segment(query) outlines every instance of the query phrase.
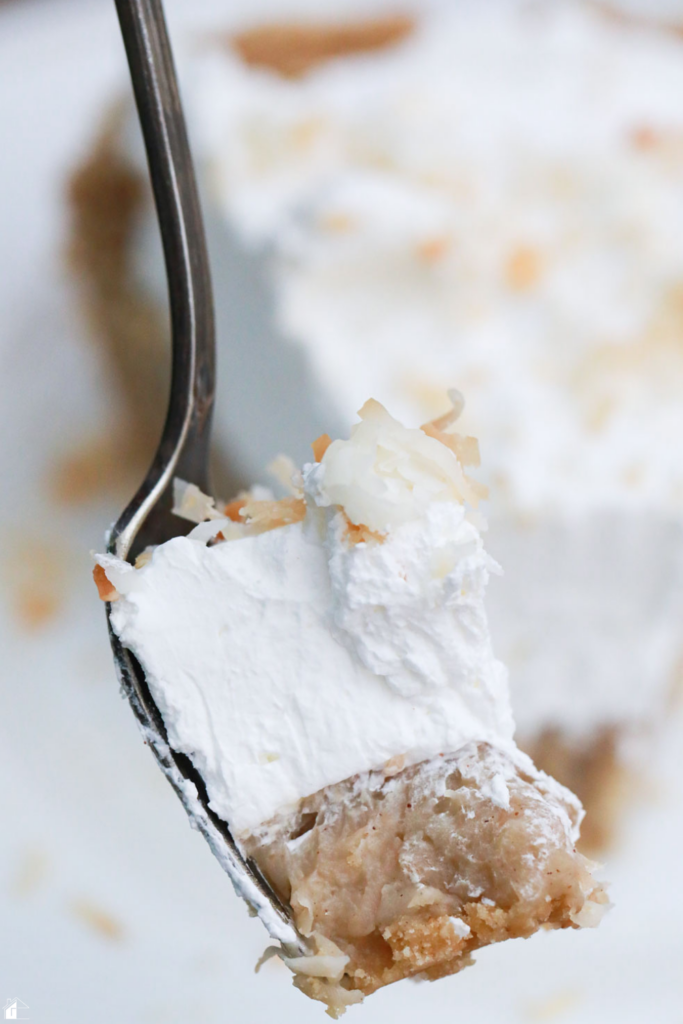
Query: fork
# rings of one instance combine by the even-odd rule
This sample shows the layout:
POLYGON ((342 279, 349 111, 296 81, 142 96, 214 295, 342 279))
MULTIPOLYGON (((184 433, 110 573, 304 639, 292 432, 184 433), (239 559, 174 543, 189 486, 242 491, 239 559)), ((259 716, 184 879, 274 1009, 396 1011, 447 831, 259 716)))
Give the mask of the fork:
MULTIPOLYGON (((169 407, 159 446, 144 481, 109 533, 107 551, 131 562, 145 548, 186 532, 189 525, 172 514, 172 483, 176 475, 210 492, 208 465, 212 411, 215 388, 215 336, 211 277, 198 193, 170 45, 161 0, 115 0, 144 140, 163 245, 171 315, 172 365, 169 407)), ((281 902, 252 859, 243 856, 227 824, 212 811, 205 785, 189 757, 171 749, 161 713, 154 702, 140 664, 114 633, 110 621, 111 604, 106 604, 109 632, 118 678, 141 727, 145 739, 190 817, 191 824, 202 832, 235 887, 290 957, 307 953, 306 944, 294 925, 290 908, 281 902)))

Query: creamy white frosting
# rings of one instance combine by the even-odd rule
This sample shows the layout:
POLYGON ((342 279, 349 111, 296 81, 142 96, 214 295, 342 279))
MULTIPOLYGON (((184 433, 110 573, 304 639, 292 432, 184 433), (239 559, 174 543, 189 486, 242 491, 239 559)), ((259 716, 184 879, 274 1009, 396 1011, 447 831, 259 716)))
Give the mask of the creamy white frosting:
MULTIPOLYGON (((121 596, 112 606, 112 626, 141 663, 175 749, 189 754, 206 783, 212 808, 239 833, 250 830, 323 787, 391 762, 388 770, 454 751, 474 740, 486 740, 515 754, 506 671, 494 656, 484 608, 484 592, 493 564, 465 507, 444 486, 444 463, 454 479, 464 475, 452 451, 420 431, 406 430, 376 404, 368 409, 373 442, 361 424, 349 441, 333 443, 321 461, 304 468, 307 509, 304 521, 250 535, 248 526, 233 540, 207 546, 205 534, 174 539, 154 549, 151 559, 139 570, 109 555, 97 558, 121 596), (383 536, 354 544, 347 531, 355 510, 371 511, 383 536), (346 489, 333 505, 325 479, 336 481, 343 466, 346 489), (412 489, 403 480, 396 490, 396 465, 417 478, 412 489)), ((223 527, 221 519, 206 524, 214 534, 223 527)))

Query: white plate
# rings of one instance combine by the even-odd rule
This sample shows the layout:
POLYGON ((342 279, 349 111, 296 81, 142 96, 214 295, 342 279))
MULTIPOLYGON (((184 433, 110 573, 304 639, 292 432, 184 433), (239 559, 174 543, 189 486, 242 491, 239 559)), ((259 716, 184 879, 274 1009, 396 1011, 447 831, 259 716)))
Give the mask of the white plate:
MULTIPOLYGON (((82 329, 60 256, 65 232, 64 179, 90 137, 103 103, 126 78, 113 4, 80 0, 26 0, 0 10, 0 461, 0 865, 0 1007, 17 995, 29 1006, 29 1019, 56 1024, 197 1021, 322 1021, 322 1007, 308 1002, 292 988, 287 969, 271 960, 256 979, 252 969, 267 940, 259 923, 249 918, 202 839, 190 831, 183 811, 140 739, 131 714, 117 692, 102 612, 91 585, 89 549, 97 547, 122 498, 114 493, 69 508, 54 498, 54 465, 117 426, 107 380, 82 329), (29 628, 21 604, 27 583, 44 601, 43 620, 29 628)), ((424 1017, 495 1024, 556 1020, 562 1024, 680 1024, 683 894, 679 875, 683 837, 683 771, 678 730, 673 722, 652 766, 653 790, 643 808, 631 817, 625 842, 606 868, 616 906, 597 932, 545 934, 481 952, 477 968, 433 985, 400 984, 374 996, 350 1015, 369 1024, 405 1024, 424 1017)), ((171 5, 172 23, 206 13, 178 0, 171 5)))

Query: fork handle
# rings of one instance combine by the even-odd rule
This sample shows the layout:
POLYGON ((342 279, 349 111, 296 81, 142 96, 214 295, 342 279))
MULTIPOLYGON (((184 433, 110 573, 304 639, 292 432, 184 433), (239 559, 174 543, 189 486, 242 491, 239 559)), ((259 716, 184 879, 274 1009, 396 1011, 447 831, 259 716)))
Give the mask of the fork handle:
POLYGON ((168 286, 172 339, 172 365, 169 407, 160 444, 145 481, 117 526, 116 546, 121 557, 127 557, 134 542, 137 549, 145 544, 136 536, 143 523, 145 535, 159 515, 168 515, 171 505, 171 483, 177 475, 209 491, 208 464, 211 418, 215 387, 215 334, 212 290, 207 249, 197 187, 170 44, 161 0, 115 0, 143 134, 162 239, 168 286))

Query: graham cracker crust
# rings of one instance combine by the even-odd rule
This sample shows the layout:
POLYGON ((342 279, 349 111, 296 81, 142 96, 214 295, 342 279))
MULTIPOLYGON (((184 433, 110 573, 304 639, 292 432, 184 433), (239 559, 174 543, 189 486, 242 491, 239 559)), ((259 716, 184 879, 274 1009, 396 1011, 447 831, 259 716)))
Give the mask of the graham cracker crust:
POLYGON ((529 759, 513 760, 510 754, 484 743, 472 743, 458 751, 396 772, 392 765, 329 787, 300 802, 298 811, 267 823, 241 841, 282 898, 292 909, 297 927, 317 945, 319 959, 311 970, 311 958, 286 961, 295 974, 294 984, 309 996, 327 1003, 332 1016, 380 988, 407 977, 433 981, 472 965, 471 953, 489 944, 532 935, 540 929, 595 927, 609 903, 603 886, 591 876, 592 863, 574 849, 573 835, 581 809, 574 796, 534 769, 529 759), (507 796, 501 799, 495 793, 501 785, 507 796), (330 962, 339 969, 329 977, 330 962))
POLYGON ((315 68, 333 59, 386 49, 404 40, 414 29, 414 20, 402 14, 365 21, 339 24, 291 23, 262 25, 227 37, 227 41, 247 65, 272 71, 284 78, 295 79, 303 76, 315 68))

